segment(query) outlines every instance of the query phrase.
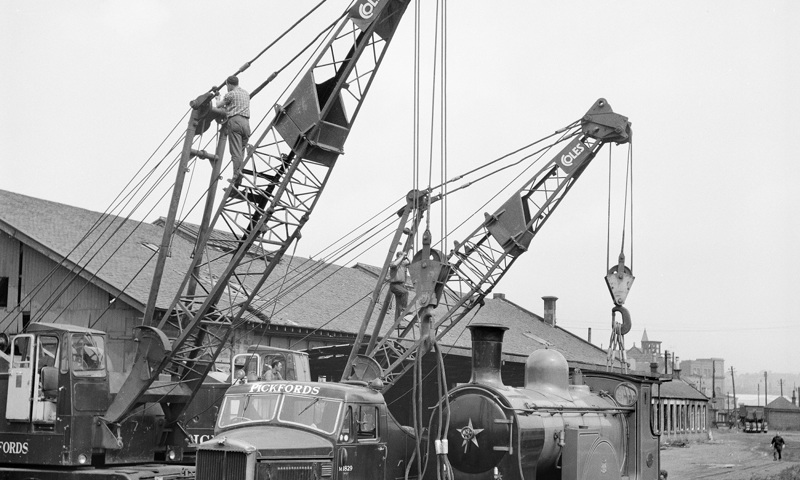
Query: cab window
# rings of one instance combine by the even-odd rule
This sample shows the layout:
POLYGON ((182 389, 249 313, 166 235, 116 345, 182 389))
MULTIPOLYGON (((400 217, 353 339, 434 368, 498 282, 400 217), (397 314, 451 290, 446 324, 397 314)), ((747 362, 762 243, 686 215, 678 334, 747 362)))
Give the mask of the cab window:
POLYGON ((72 370, 76 375, 89 376, 102 376, 105 372, 105 363, 104 340, 102 336, 85 333, 78 334, 74 333, 70 338, 71 364, 72 370))
POLYGON ((38 358, 37 369, 41 370, 44 367, 52 367, 56 366, 58 355, 58 346, 59 342, 57 337, 53 336, 47 336, 43 335, 38 338, 39 347, 38 350, 38 358))
POLYGON ((28 336, 20 336, 14 338, 12 345, 12 368, 30 368, 32 359, 32 338, 28 336))
POLYGON ((377 407, 371 406, 361 406, 359 409, 359 417, 357 423, 358 441, 367 440, 373 440, 377 438, 378 434, 377 420, 378 418, 378 411, 377 407))
POLYGON ((348 406, 346 409, 341 428, 339 436, 339 442, 344 443, 351 443, 354 439, 352 434, 353 408, 352 406, 348 406))

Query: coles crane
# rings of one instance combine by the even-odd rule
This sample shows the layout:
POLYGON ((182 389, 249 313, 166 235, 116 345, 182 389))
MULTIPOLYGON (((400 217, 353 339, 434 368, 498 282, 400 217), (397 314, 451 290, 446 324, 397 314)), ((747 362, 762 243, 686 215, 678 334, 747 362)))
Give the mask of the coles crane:
MULTIPOLYGON (((395 479, 400 478, 599 478, 655 480, 659 477, 658 436, 650 431, 650 388, 655 379, 608 372, 596 372, 574 376, 570 387, 566 360, 553 349, 547 358, 532 356, 528 361, 531 378, 521 390, 501 385, 499 366, 503 327, 473 328, 473 381, 440 396, 435 409, 427 429, 402 425, 392 413, 384 395, 410 367, 409 357, 422 355, 486 296, 523 252, 587 166, 606 143, 628 143, 631 135, 630 123, 600 98, 580 121, 566 129, 565 146, 551 161, 446 257, 431 248, 429 234, 410 265, 416 294, 412 303, 421 336, 406 341, 410 327, 395 335, 402 313, 388 330, 376 325, 368 342, 363 343, 372 311, 367 314, 348 359, 341 382, 258 382, 231 386, 222 401, 213 439, 197 446, 197 479, 328 478, 338 480, 353 478, 395 479), (444 297, 447 311, 436 319, 436 306, 444 297)), ((401 215, 401 225, 413 214, 411 233, 420 224, 414 211, 432 202, 424 192, 412 192, 401 215)), ((402 229, 398 229, 378 283, 382 284, 402 229)))
POLYGON ((13 479, 100 478, 105 479, 178 478, 192 475, 192 469, 181 464, 187 435, 181 416, 201 387, 231 332, 241 321, 254 296, 308 220, 323 191, 409 1, 405 0, 357 0, 338 20, 318 54, 246 156, 243 168, 236 172, 217 207, 213 195, 221 169, 226 140, 225 131, 220 132, 214 154, 194 148, 196 138, 219 118, 212 101, 220 87, 215 87, 191 101, 192 108, 178 167, 178 172, 142 326, 136 330, 138 349, 132 370, 115 396, 111 392, 106 352, 108 343, 105 332, 73 325, 33 323, 22 334, 0 338, 0 351, 9 371, 0 373, 0 407, 5 414, 0 423, 0 477, 13 479), (192 263, 166 312, 158 316, 155 307, 189 160, 193 157, 208 158, 213 164, 209 192, 192 263), (223 222, 232 230, 239 242, 222 273, 210 282, 202 280, 203 251, 214 225, 223 222), (251 245, 258 241, 276 248, 264 255, 260 279, 241 303, 221 302, 225 290, 236 283, 236 273, 251 245))

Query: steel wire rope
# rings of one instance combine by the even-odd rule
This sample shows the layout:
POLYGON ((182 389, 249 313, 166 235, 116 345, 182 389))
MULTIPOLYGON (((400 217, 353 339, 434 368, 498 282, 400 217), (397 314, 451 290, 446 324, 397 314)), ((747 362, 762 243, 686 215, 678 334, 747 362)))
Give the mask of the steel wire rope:
MULTIPOLYGON (((529 158, 534 155, 538 153, 542 153, 552 147, 552 145, 548 145, 548 146, 541 149, 527 156, 511 165, 512 166, 520 163, 525 159, 529 158)), ((523 149, 531 146, 544 140, 540 140, 520 149, 519 149, 511 153, 516 153, 520 151, 525 150, 523 149)), ((528 170, 533 167, 533 165, 529 165, 525 170, 516 176, 515 180, 517 179, 528 170)), ((488 177, 488 175, 487 175, 477 180, 461 188, 465 188, 474 184, 479 181, 488 177)), ((334 271, 333 273, 321 280, 313 286, 317 286, 328 278, 336 272, 334 271)), ((510 166, 506 166, 490 174, 489 175, 493 175, 493 174, 505 169, 510 168, 510 166)), ((307 293, 311 291, 311 289, 308 289, 299 297, 296 300, 303 296, 307 293)), ((327 266, 318 264, 320 269, 322 269, 327 268, 325 267, 327 266)), ((484 206, 489 203, 492 199, 496 197, 498 195, 494 195, 496 196, 485 203, 484 206)), ((270 302, 275 302, 278 300, 276 299, 271 299, 270 302)), ((294 302, 291 302, 284 307, 285 308, 286 308, 294 302)), ((498 161, 496 160, 492 162, 490 163, 495 163, 498 161)), ((563 137, 559 142, 563 141, 564 139, 563 137)), ((504 158, 508 156, 507 154, 506 156, 500 158, 504 158)), ((277 311, 279 312, 283 310, 283 309, 279 310, 277 311)), ((568 135, 565 135, 566 138, 568 138, 568 135)), ((315 330, 315 331, 319 330, 319 328, 315 330)), ((345 267, 341 267, 339 268, 343 268, 345 267)), ((535 166, 535 161, 534 164, 535 166)), ((350 308, 349 306, 348 309, 350 308)))
MULTIPOLYGON (((139 276, 159 251, 155 250, 148 259, 130 279, 126 285, 121 289, 119 294, 114 298, 98 317, 90 326, 91 327, 96 324, 111 307, 116 300, 120 299, 121 294, 126 292, 135 279, 139 276)), ((120 246, 113 252, 116 253, 143 223, 139 222, 131 232, 120 244, 120 246)), ((203 197, 202 195, 201 195, 186 215, 186 216, 190 215, 199 204, 203 197)), ((175 232, 185 221, 185 217, 176 223, 175 232)), ((159 201, 163 200, 166 195, 170 190, 169 188, 162 196, 159 201)), ((148 213, 148 214, 152 213, 155 208, 155 205, 148 213)), ((208 193, 208 188, 204 194, 204 195, 208 193)))
MULTIPOLYGON (((299 20, 286 32, 280 36, 271 44, 263 50, 250 62, 249 62, 242 67, 237 73, 237 74, 242 72, 243 71, 247 68, 249 68, 250 64, 262 55, 267 50, 279 40, 287 33, 291 30, 298 24, 303 20, 315 10, 320 6, 328 0, 324 0, 321 2, 310 11, 303 17, 299 20)), ((274 79, 275 74, 273 74, 273 76, 265 83, 268 83, 273 77, 274 79)), ((143 265, 142 269, 139 270, 140 273, 144 267, 143 265)), ((118 231, 119 231, 119 227, 115 230, 118 231)), ((118 248, 115 252, 119 250, 120 247, 118 247, 118 248)), ((283 68, 278 71, 282 71, 285 66, 283 68)), ((103 313, 108 310, 108 306, 105 311, 103 313)), ((108 260, 103 264, 104 266, 106 262, 107 263, 108 260)), ((131 283, 133 280, 134 279, 131 279, 131 283)), ((131 237, 130 236, 126 237, 127 238, 131 237)), ((296 59, 297 57, 298 56, 294 57, 296 59)), ((54 271, 56 270, 54 267, 54 271)), ((101 312, 101 316, 102 318, 102 314, 101 312)), ((263 84, 262 87, 260 88, 263 88, 263 84)), ((91 278, 94 278, 94 274, 93 277, 91 278)), ((167 228, 166 225, 165 228, 167 228)), ((338 18, 337 21, 338 23, 338 18)), ((187 194, 188 196, 188 191, 187 194)), ((129 281, 129 283, 128 286, 130 283, 129 281)), ((319 38, 318 36, 317 38, 319 38)), ((288 67, 288 64, 287 65, 288 67)), ((277 72, 276 73, 277 75, 277 72)), ((260 92, 260 89, 259 90, 260 92)), ((163 197, 162 198, 163 200, 163 197)), ((141 206, 141 203, 140 204, 141 206)), ((127 218, 126 219, 127 221, 127 218)), ((77 249, 77 246, 76 247, 77 249)), ((152 256, 151 257, 152 259, 152 256)), ((91 259, 90 260, 91 262, 91 259)), ((146 266, 146 263, 145 264, 146 266)), ((74 299, 73 300, 74 302, 74 299)), ((5 322, 5 319, 4 320, 5 322)), ((162 398, 163 400, 163 397, 162 398)))
MULTIPOLYGON (((99 255, 102 250, 112 239, 116 239, 116 235, 130 219, 133 213, 143 204, 144 197, 135 208, 112 230, 111 234, 106 237, 99 247, 77 271, 70 272, 72 276, 65 276, 56 288, 62 289, 58 294, 49 298, 50 302, 39 311, 33 320, 40 321, 43 316, 47 314, 66 292, 69 287, 79 278, 81 272, 85 271, 87 266, 99 255)), ((90 277, 87 282, 76 294, 67 305, 68 306, 77 299, 77 297, 89 284, 93 279, 97 277, 99 271, 110 261, 113 256, 124 244, 124 240, 112 253, 97 269, 90 277)), ((86 253, 82 256, 80 260, 84 260, 93 247, 97 246, 103 236, 114 223, 112 218, 110 223, 103 231, 98 239, 90 245, 86 253)), ((142 224, 137 223, 125 239, 130 238, 142 224)), ((166 173, 163 173, 156 185, 162 181, 166 173)), ((146 199, 155 187, 151 187, 151 189, 145 197, 146 199)), ((62 313, 67 310, 65 308, 62 313)), ((56 318, 60 317, 60 313, 56 318)))
MULTIPOLYGON (((277 305, 277 302, 286 295, 314 277, 318 272, 328 268, 328 265, 323 262, 314 260, 314 269, 311 274, 306 273, 301 276, 297 274, 295 278, 299 277, 301 279, 294 283, 291 289, 280 294, 264 302, 262 307, 253 310, 257 313, 261 313, 271 304, 277 305)), ((339 266, 325 277, 321 279, 300 295, 276 312, 279 313, 293 304, 293 303, 312 291, 314 287, 319 285, 338 272, 347 267, 339 266)), ((344 310, 346 311, 358 304, 365 298, 371 294, 367 292, 364 296, 349 307, 344 310)), ((384 240, 389 235, 385 233, 384 237, 371 246, 366 249, 368 250, 384 240)), ((341 255, 341 257, 348 253, 352 253, 353 247, 351 250, 341 255)), ((274 282, 267 287, 274 287, 275 282, 274 282)), ((322 327, 319 327, 312 332, 313 333, 317 331, 322 327)), ((344 313, 344 311, 335 317, 335 318, 344 313)), ((293 259, 294 255, 289 257, 293 259)), ((263 293, 259 293, 259 295, 264 295, 263 293)), ((326 325, 331 322, 326 322, 326 325)), ((253 329, 258 327, 256 325, 253 329)))
MULTIPOLYGON (((62 313, 74 302, 83 291, 99 273, 111 260, 116 253, 119 252, 136 231, 145 223, 137 222, 134 227, 122 240, 118 245, 92 275, 91 277, 76 294, 63 310, 62 313)), ((156 255, 157 251, 154 251, 143 265, 121 290, 120 293, 125 293, 126 290, 144 269, 150 261, 156 255)), ((86 265, 98 255, 101 249, 111 241, 121 229, 121 224, 107 239, 93 257, 88 261, 86 265)), ((121 296, 117 295, 114 299, 114 302, 110 302, 97 318, 90 326, 95 325, 111 307, 116 300, 121 296)), ((162 195, 158 202, 157 201, 147 214, 152 213, 158 203, 164 199, 171 189, 169 187, 162 195)), ((73 277, 69 284, 71 284, 78 277, 73 277)), ((166 171, 161 177, 166 176, 166 171)))
MULTIPOLYGON (((108 236, 95 253, 85 264, 81 271, 89 264, 112 239, 116 239, 116 235, 130 218, 131 215, 138 210, 146 199, 154 192, 157 185, 161 184, 169 173, 173 170, 180 160, 176 159, 172 163, 161 175, 156 182, 145 195, 120 225, 108 236)), ((79 294, 84 290, 114 256, 144 223, 142 222, 137 222, 132 230, 125 236, 117 247, 97 269, 62 311, 62 314, 77 299, 79 294)), ((94 322, 91 322, 90 327, 94 326, 105 314, 127 289, 131 284, 139 275, 156 254, 156 250, 147 260, 113 299, 109 303, 94 322)), ((174 182, 165 191, 145 215, 146 216, 152 213, 158 205, 174 187, 174 182)), ((73 276, 67 285, 42 315, 46 314, 71 284, 77 280, 77 276, 73 276)), ((202 195, 190 210, 187 216, 197 207, 202 195)), ((174 150, 174 145, 170 151, 174 150)), ((91 246, 96 246, 96 242, 91 246)), ((60 314, 55 318, 59 318, 60 314)), ((182 220, 179 224, 183 223, 182 220)))
MULTIPOLYGON (((458 342, 466 331, 468 326, 472 324, 472 322, 483 307, 479 305, 472 314, 471 319, 467 323, 465 327, 456 337, 448 348, 447 352, 443 353, 443 357, 447 357, 453 349, 457 346, 458 342)), ((409 392, 405 392, 397 397, 396 399, 389 403, 391 405, 401 400, 407 396, 409 392)), ((425 378, 427 378, 434 373, 429 371, 425 378)))
MULTIPOLYGON (((507 182, 506 187, 498 190, 491 196, 472 213, 465 217, 465 219, 449 232, 452 233, 458 230, 474 217, 491 202, 508 189, 512 183, 516 181, 524 174, 537 165, 541 160, 543 155, 549 151, 556 144, 561 142, 576 135, 575 132, 566 134, 554 144, 550 144, 538 150, 526 155, 517 161, 509 165, 500 168, 475 180, 453 190, 449 191, 450 194, 470 186, 478 181, 484 180, 500 172, 515 166, 536 155, 540 156, 532 162, 516 175, 511 181, 507 182)), ((517 153, 544 140, 543 139, 505 155, 499 158, 505 158, 515 153, 517 153)), ((440 240, 436 245, 440 248, 445 248, 440 240)), ((489 163, 495 163, 498 159, 489 163)), ((545 138, 549 138, 553 135, 551 135, 545 138)))
MULTIPOLYGON (((274 318, 274 313, 275 305, 277 305, 277 300, 273 305, 273 310, 270 315, 267 315, 267 319, 257 326, 264 328, 269 326, 272 322, 272 318, 274 318)), ((255 345, 256 349, 260 346, 263 339, 264 335, 258 336, 258 341, 255 345)), ((249 333, 255 331, 255 326, 245 333, 249 333)), ((290 255, 290 266, 294 258, 294 255, 290 255)), ((294 242, 295 253, 296 252, 297 242, 294 242)), ((282 277, 285 282, 286 277, 286 273, 282 277)), ((258 311, 263 311, 264 309, 259 308, 258 311)), ((259 315, 255 315, 257 319, 259 315)), ((245 305, 245 310, 247 307, 245 305)), ((230 374, 233 375, 233 372, 230 374)), ((288 266, 287 271, 288 273, 288 266)), ((240 321, 241 323, 241 316, 240 321)), ((252 303, 249 304, 252 305, 252 303)))
POLYGON ((628 159, 630 175, 630 260, 631 270, 633 270, 634 260, 634 207, 634 167, 633 146, 633 142, 631 141, 628 148, 628 159))
MULTIPOLYGON (((442 120, 441 137, 442 135, 440 146, 441 150, 440 181, 444 182, 447 178, 449 174, 448 157, 448 139, 447 135, 448 131, 447 115, 448 111, 447 96, 447 41, 448 37, 447 26, 447 0, 442 1, 442 52, 441 61, 442 65, 441 80, 442 89, 440 98, 441 100, 440 113, 442 120)), ((446 246, 449 232, 448 227, 448 209, 447 184, 442 187, 443 198, 440 207, 440 228, 442 233, 441 238, 442 244, 446 246)))
MULTIPOLYGON (((330 245, 324 248, 316 255, 318 256, 331 249, 333 251, 320 259, 313 256, 308 258, 313 262, 304 262, 312 264, 307 268, 301 269, 302 266, 297 268, 293 273, 297 276, 305 276, 308 272, 312 272, 316 269, 320 270, 325 268, 324 263, 332 263, 344 257, 343 250, 350 249, 347 253, 352 252, 351 245, 364 237, 373 238, 388 227, 382 224, 393 220, 394 213, 389 214, 389 216, 379 221, 377 225, 366 228, 366 231, 357 235, 342 245, 338 246, 334 249, 333 246, 344 241, 346 238, 376 219, 380 215, 385 215, 388 210, 398 203, 398 200, 391 204, 361 224, 348 232, 335 241, 330 245)), ((260 289, 268 293, 273 287, 275 282, 273 282, 260 289)), ((365 249, 370 250, 372 246, 365 249)))
MULTIPOLYGON (((628 217, 630 211, 631 233, 631 244, 630 248, 631 264, 631 271, 633 267, 633 166, 632 145, 629 145, 626 163, 625 184, 622 211, 623 209, 623 217, 621 233, 621 246, 620 255, 624 254, 628 217), (630 192, 630 204, 629 201, 629 190, 630 192)), ((607 272, 611 268, 610 257, 611 215, 611 196, 612 176, 611 172, 612 168, 611 149, 609 149, 609 168, 608 190, 607 235, 607 272)))
MULTIPOLYGON (((265 53, 299 25, 299 24, 305 20, 315 11, 328 0, 322 0, 299 19, 264 48, 251 60, 246 62, 234 75, 237 75, 244 72, 248 68, 265 53)), ((274 73, 259 87, 258 91, 278 75, 278 73, 283 70, 285 66, 274 73)), ((221 89, 224 83, 219 88, 221 89)))
MULTIPOLYGON (((83 235, 76 245, 68 252, 61 261, 56 263, 49 273, 44 276, 18 303, 18 307, 22 311, 22 305, 31 302, 33 298, 37 295, 49 280, 53 277, 60 267, 64 267, 69 256, 77 250, 80 245, 106 221, 111 213, 117 209, 113 204, 119 200, 120 202, 131 194, 126 195, 120 199, 123 192, 133 183, 130 180, 127 185, 123 189, 105 210, 83 235)), ((186 116, 185 114, 172 129, 172 130, 162 141, 145 163, 134 176, 134 178, 141 173, 146 165, 150 162, 157 152, 163 145, 178 125, 186 116)), ((76 266, 79 266, 81 261, 87 256, 96 242, 89 246, 87 250, 76 262, 76 266)), ((16 316, 13 310, 6 314, 0 322, 0 324, 5 323, 12 315, 16 316)), ((140 186, 155 170, 154 168, 139 182, 140 186)), ((71 274, 79 273, 84 267, 79 268, 76 273, 73 266, 69 268, 71 274)), ((110 227, 110 223, 100 234, 99 239, 110 227)), ((67 277, 64 278, 56 288, 60 288, 67 277)), ((2 330, 5 331, 9 328, 9 324, 2 330)))
MULTIPOLYGON (((311 264, 310 267, 301 270, 300 266, 294 270, 287 268, 287 276, 290 272, 293 275, 291 279, 290 289, 283 291, 285 292, 264 302, 265 307, 271 303, 275 303, 289 293, 295 290, 314 277, 320 272, 329 266, 327 262, 309 259, 310 261, 303 264, 311 264)), ((259 290, 258 295, 263 296, 269 296, 273 290, 274 292, 276 281, 259 290)), ((318 285, 323 282, 332 275, 346 267, 340 266, 333 272, 316 283, 314 286, 318 285)), ((348 251, 341 254, 340 258, 347 254, 352 252, 355 246, 348 251)), ((304 293, 295 300, 305 295, 304 293)), ((332 259, 335 263, 338 259, 332 259)), ((290 302, 287 307, 294 302, 290 302)), ((259 308, 257 311, 263 310, 259 308)))
MULTIPOLYGON (((297 282, 293 283, 290 290, 276 296, 267 301, 264 305, 275 304, 285 295, 292 292, 316 276, 320 272, 328 267, 328 264, 317 262, 315 269, 311 274, 307 273, 301 276, 295 277, 300 279, 297 282)), ((342 265, 339 265, 326 276, 320 279, 309 288, 304 291, 294 299, 286 304, 277 312, 279 313, 309 293, 316 287, 325 282, 326 280, 345 268, 349 268, 342 265)), ((369 249, 382 242, 389 236, 389 232, 373 244, 369 249)), ((360 303, 363 298, 355 303, 360 303)), ((371 295, 368 292, 365 297, 371 295)))
MULTIPOLYGON (((333 27, 343 18, 347 11, 346 11, 327 27, 323 30, 296 55, 253 92, 251 98, 260 92, 263 87, 273 79, 274 79, 278 72, 282 71, 297 59, 304 52, 312 45, 318 41, 327 31, 329 34, 333 27)), ((277 105, 279 100, 285 95, 291 86, 295 83, 302 73, 308 70, 308 66, 311 62, 314 55, 311 55, 302 66, 295 74, 294 78, 286 85, 283 91, 273 103, 271 108, 269 108, 253 130, 258 130, 267 118, 271 118, 272 112, 277 105)), ((238 277, 251 275, 253 266, 253 262, 247 262, 247 271, 239 273, 234 272, 234 277, 239 285, 244 285, 238 277)), ((258 145, 256 145, 247 155, 244 160, 245 163, 252 158, 254 153, 257 151, 258 145)), ((319 44, 314 52, 317 53, 323 44, 319 44)), ((210 273, 210 264, 209 266, 209 275, 210 273)))
MULTIPOLYGON (((549 145, 532 153, 512 164, 507 166, 501 167, 501 168, 470 183, 460 188, 465 188, 474 184, 494 174, 518 164, 530 157, 537 154, 546 152, 549 149, 554 145, 549 145)), ((497 159, 489 163, 494 164, 501 159, 509 156, 514 153, 517 153, 523 150, 544 140, 553 135, 551 135, 543 139, 532 143, 511 153, 497 159)), ((530 165, 515 177, 515 179, 508 183, 512 183, 537 163, 535 162, 531 165, 530 165)), ((335 271, 328 276, 324 278, 313 286, 317 286, 328 278, 335 273, 335 271)), ((482 208, 492 200, 504 190, 499 191, 494 197, 490 198, 481 208, 482 208)), ((570 135, 566 134, 557 142, 562 142, 565 138, 569 138, 570 135)), ((297 300, 303 296, 312 289, 308 289, 295 300, 297 300)), ((326 268, 326 265, 317 264, 321 270, 322 269, 326 268)), ((277 299, 272 299, 268 302, 277 302, 277 299)), ((286 308, 294 302, 290 302, 283 308, 286 308)), ((480 167, 478 169, 474 169, 470 172, 474 172, 480 169, 480 167)), ((469 218, 463 222, 459 227, 463 225, 469 218)), ((558 132, 564 132, 565 130, 563 129, 558 132)), ((449 192, 452 193, 460 189, 449 192)), ((277 311, 279 312, 283 310, 283 309, 277 311)), ((464 174, 460 177, 463 178, 464 174)), ((339 268, 344 268, 343 266, 339 268)), ((537 161, 538 163, 538 158, 537 161)))
MULTIPOLYGON (((307 268, 301 269, 299 268, 293 272, 295 278, 307 277, 315 272, 323 270, 330 264, 334 264, 343 259, 349 254, 353 253, 357 247, 366 244, 366 240, 362 240, 358 243, 355 242, 365 237, 367 232, 361 236, 356 238, 347 244, 342 246, 338 251, 337 255, 320 260, 312 260, 305 263, 311 263, 307 268)), ((371 234, 366 238, 370 240, 381 235, 381 240, 387 237, 390 233, 381 233, 387 231, 391 224, 387 224, 371 234)), ((372 249, 378 243, 376 242, 354 257, 355 260, 362 254, 372 249)), ((269 284, 266 289, 267 292, 271 291, 273 284, 269 284)))
MULTIPOLYGON (((259 93, 267 83, 274 79, 278 72, 282 71, 292 63, 305 51, 312 45, 322 36, 340 21, 346 12, 342 15, 330 25, 324 29, 296 55, 279 69, 266 81, 251 94, 251 98, 259 93)), ((277 98, 284 96, 303 71, 307 70, 308 64, 312 61, 310 56, 303 66, 304 68, 299 69, 292 81, 285 87, 283 91, 277 98)), ((248 262, 248 267, 247 271, 240 273, 234 272, 233 276, 238 284, 244 289, 244 282, 239 281, 239 277, 251 275, 252 262, 248 262)), ((257 124, 253 131, 258 130, 265 120, 270 117, 274 108, 277 104, 277 99, 272 104, 271 108, 267 109, 265 113, 257 124)), ((255 57, 253 61, 262 55, 264 52, 298 24, 300 20, 294 25, 260 53, 255 57)), ((209 278, 213 278, 210 262, 205 262, 208 272, 209 278)), ((244 160, 246 162, 251 159, 257 147, 250 151, 244 160)), ((202 248, 206 253, 206 257, 210 258, 207 245, 202 248)), ((203 287, 201 282, 197 282, 206 293, 210 292, 203 287)), ((236 303, 229 298, 229 303, 233 304, 236 303)), ((248 68, 252 61, 245 64, 248 68)), ((328 0, 324 0, 319 5, 312 10, 316 9, 322 3, 328 0)), ((227 288, 230 297, 231 288, 227 288)), ((319 45, 315 51, 319 51, 319 45)), ((198 237, 196 244, 200 241, 198 237)), ((226 167, 230 164, 230 159, 226 167)), ((236 297, 238 297, 238 289, 236 297)), ((309 15, 307 14, 303 19, 309 15)), ((200 268, 204 268, 202 265, 200 268)))
MULTIPOLYGON (((97 240, 91 244, 87 250, 76 263, 79 268, 76 270, 71 268, 70 275, 64 277, 58 285, 56 285, 56 289, 61 289, 57 295, 50 297, 51 302, 40 310, 34 320, 40 321, 42 317, 48 313, 59 299, 65 294, 67 290, 79 277, 80 273, 84 271, 88 265, 112 239, 116 239, 115 234, 120 231, 142 204, 144 200, 143 198, 128 214, 128 216, 123 219, 110 235, 104 237, 104 236, 115 222, 112 218, 105 228, 99 235, 97 240), (104 238, 104 240, 95 252, 83 265, 80 264, 97 244, 104 238)), ((133 193, 141 188, 146 180, 151 177, 160 164, 160 163, 148 173, 145 178, 140 181, 136 189, 129 194, 127 202, 129 204, 133 199, 133 193)), ((97 270, 97 271, 93 273, 88 281, 90 282, 95 278, 96 278, 99 272, 110 260, 114 253, 116 253, 123 246, 120 244, 97 270)), ((67 307, 78 298, 76 297, 88 286, 88 282, 80 289, 68 304, 67 307)), ((110 218, 109 214, 103 213, 99 218, 95 225, 99 225, 103 220, 110 218)), ((130 238, 141 225, 141 223, 137 223, 125 239, 130 238)), ((38 284, 43 287, 44 283, 53 275, 49 275, 38 284)), ((54 270, 65 263, 68 256, 54 268, 54 270)), ((145 196, 146 199, 154 190, 155 186, 153 186, 145 196)), ((162 181, 166 173, 164 173, 156 184, 157 185, 162 181)), ((79 242, 73 249, 74 250, 83 242, 79 242)), ((169 151, 173 150, 175 147, 174 145, 169 151)), ((61 317, 59 313, 56 318, 61 317)), ((176 143, 180 143, 180 139, 176 142, 176 143)), ((152 213, 152 209, 147 213, 152 213)), ((88 238, 88 233, 84 238, 88 238)), ((66 311, 66 307, 62 312, 66 311)), ((158 162, 163 162, 163 159, 158 162)), ((119 298, 119 295, 114 299, 119 298)), ((105 313, 105 310, 101 315, 105 313)))
MULTIPOLYGON (((495 164, 509 157, 560 134, 564 134, 555 143, 559 143, 567 139, 577 135, 577 132, 569 132, 574 129, 578 123, 577 121, 567 126, 552 133, 540 139, 507 153, 453 178, 445 182, 441 185, 432 186, 432 190, 440 189, 442 185, 455 182, 460 180, 467 176, 477 172, 495 164)), ((531 156, 551 148, 555 145, 551 144, 526 156, 515 162, 491 172, 489 174, 479 177, 475 180, 466 185, 485 179, 502 171, 517 165, 531 156)))

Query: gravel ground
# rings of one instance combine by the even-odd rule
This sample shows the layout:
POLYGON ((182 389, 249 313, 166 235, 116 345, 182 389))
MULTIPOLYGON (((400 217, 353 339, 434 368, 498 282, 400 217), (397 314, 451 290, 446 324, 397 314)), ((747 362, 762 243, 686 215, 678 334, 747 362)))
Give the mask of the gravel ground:
POLYGON ((711 429, 712 440, 701 443, 689 443, 682 447, 673 445, 661 447, 661 469, 668 471, 668 480, 693 479, 764 480, 791 480, 800 479, 800 432, 780 432, 787 444, 784 448, 782 461, 774 461, 770 444, 772 438, 776 432, 760 433, 744 433, 740 431, 723 429, 719 430, 711 429))

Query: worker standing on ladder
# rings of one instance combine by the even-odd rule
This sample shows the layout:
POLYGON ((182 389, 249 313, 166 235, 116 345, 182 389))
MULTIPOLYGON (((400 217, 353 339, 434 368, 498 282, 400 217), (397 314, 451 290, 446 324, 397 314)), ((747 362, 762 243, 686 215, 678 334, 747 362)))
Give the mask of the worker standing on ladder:
POLYGON ((408 258, 404 252, 401 251, 396 253, 395 258, 391 263, 389 267, 389 280, 390 286, 389 290, 394 296, 396 304, 395 307, 395 322, 401 315, 406 308, 408 303, 408 291, 405 285, 407 277, 407 269, 410 262, 408 258))
POLYGON ((218 103, 217 107, 224 110, 226 114, 224 128, 227 128, 230 154, 234 169, 234 177, 238 177, 242 170, 245 148, 251 134, 249 122, 250 112, 250 94, 239 86, 239 79, 235 76, 229 76, 226 81, 227 92, 218 103))

